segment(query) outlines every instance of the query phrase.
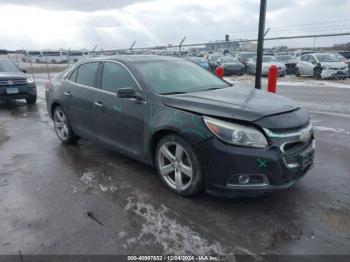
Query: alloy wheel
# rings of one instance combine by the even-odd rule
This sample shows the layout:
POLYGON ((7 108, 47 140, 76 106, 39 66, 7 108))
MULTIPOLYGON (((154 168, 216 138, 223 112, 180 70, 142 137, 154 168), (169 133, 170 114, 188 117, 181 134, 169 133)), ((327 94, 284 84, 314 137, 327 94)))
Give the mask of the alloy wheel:
POLYGON ((175 190, 179 191, 183 191, 187 189, 191 184, 193 176, 193 169, 191 161, 187 152, 182 146, 175 142, 172 142, 163 144, 158 152, 158 165, 160 173, 163 177, 165 181, 169 186, 175 190))
POLYGON ((54 124, 56 132, 60 139, 64 141, 68 139, 69 135, 68 122, 64 112, 60 109, 59 108, 55 110, 54 117, 54 124))

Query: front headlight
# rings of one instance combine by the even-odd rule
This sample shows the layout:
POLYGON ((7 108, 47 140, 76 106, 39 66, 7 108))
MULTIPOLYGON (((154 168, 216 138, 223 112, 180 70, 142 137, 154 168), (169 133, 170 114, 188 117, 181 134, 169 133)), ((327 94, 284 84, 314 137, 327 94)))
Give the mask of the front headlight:
POLYGON ((27 83, 31 84, 34 83, 34 78, 32 77, 28 77, 27 79, 27 83))
POLYGON ((209 130, 222 141, 230 144, 248 147, 259 148, 265 148, 268 144, 266 137, 258 130, 256 128, 228 122, 215 119, 207 117, 204 117, 204 121, 209 130))

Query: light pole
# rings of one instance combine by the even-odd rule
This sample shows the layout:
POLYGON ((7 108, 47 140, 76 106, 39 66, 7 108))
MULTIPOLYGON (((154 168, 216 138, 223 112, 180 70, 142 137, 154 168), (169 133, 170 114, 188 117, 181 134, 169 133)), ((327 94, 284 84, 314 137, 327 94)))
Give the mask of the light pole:
POLYGON ((261 0, 260 3, 260 11, 259 26, 258 41, 257 56, 256 69, 256 73, 255 88, 257 89, 261 89, 261 85, 262 65, 263 56, 264 44, 265 24, 266 16, 266 12, 267 0, 261 0))

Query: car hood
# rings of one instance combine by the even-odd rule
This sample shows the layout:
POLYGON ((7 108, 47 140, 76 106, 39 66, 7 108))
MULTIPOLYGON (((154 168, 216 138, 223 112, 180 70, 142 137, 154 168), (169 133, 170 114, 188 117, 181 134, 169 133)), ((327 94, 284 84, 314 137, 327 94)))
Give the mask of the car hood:
POLYGON ((342 62, 323 62, 319 64, 321 64, 321 66, 326 66, 336 68, 341 68, 349 66, 346 63, 342 62))
POLYGON ((165 105, 175 108, 209 116, 220 117, 238 120, 253 122, 268 116, 275 115, 296 110, 299 108, 293 100, 277 95, 268 93, 264 91, 242 87, 230 87, 227 88, 203 92, 164 96, 163 101, 165 105))
POLYGON ((26 75, 24 73, 20 72, 0 72, 0 80, 17 79, 25 79, 26 77, 26 75))

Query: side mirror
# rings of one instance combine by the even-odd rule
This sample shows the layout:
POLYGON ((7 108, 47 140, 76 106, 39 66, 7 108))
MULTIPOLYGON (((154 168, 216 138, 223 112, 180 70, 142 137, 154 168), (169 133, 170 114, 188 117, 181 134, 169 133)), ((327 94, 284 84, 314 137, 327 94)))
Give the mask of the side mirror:
POLYGON ((27 73, 27 70, 26 69, 22 69, 20 70, 24 73, 27 73))
POLYGON ((137 91, 133 88, 125 87, 127 88, 121 88, 117 90, 117 95, 119 98, 134 99, 138 101, 144 100, 144 99, 143 95, 139 92, 137 91))

